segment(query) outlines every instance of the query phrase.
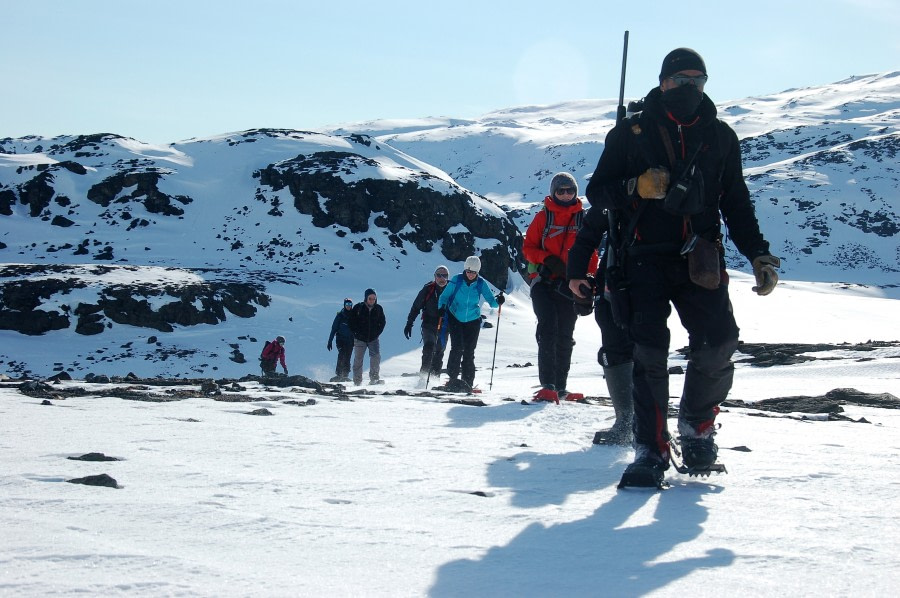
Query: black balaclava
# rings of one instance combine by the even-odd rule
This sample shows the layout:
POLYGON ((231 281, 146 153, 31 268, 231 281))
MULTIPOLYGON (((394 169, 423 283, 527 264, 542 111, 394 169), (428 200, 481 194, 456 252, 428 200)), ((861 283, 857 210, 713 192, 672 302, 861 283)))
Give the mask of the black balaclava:
MULTIPOLYGON (((703 98, 703 91, 694 85, 688 84, 673 88, 663 92, 661 98, 662 103, 668 112, 680 122, 684 123, 693 119, 703 98)), ((689 48, 677 48, 665 56, 662 64, 659 77, 660 84, 667 78, 682 71, 695 70, 707 75, 705 63, 699 53, 689 48)))

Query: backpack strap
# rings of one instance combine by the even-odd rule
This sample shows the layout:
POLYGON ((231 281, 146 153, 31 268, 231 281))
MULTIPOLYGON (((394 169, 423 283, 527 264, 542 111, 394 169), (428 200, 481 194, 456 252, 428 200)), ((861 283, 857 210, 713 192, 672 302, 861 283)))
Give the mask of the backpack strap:
POLYGON ((420 318, 424 321, 425 311, 425 307, 429 299, 435 294, 437 285, 433 280, 429 285, 429 290, 424 299, 422 305, 421 314, 420 318))
MULTIPOLYGON (((455 287, 450 296, 448 300, 446 305, 447 309, 449 309, 454 299, 460 288, 463 283, 461 279, 455 283, 455 287)), ((477 280, 477 288, 479 293, 483 294, 484 287, 485 283, 483 278, 479 276, 477 280)))
POLYGON ((454 279, 453 283, 455 286, 447 302, 446 306, 448 311, 452 303, 456 296, 462 283, 460 279, 454 279))
MULTIPOLYGON (((541 243, 541 248, 546 251, 545 242, 546 239, 555 237, 561 234, 566 230, 567 226, 558 226, 554 224, 554 213, 545 206, 541 209, 543 209, 545 213, 545 226, 542 234, 541 243)), ((582 209, 575 214, 575 225, 576 231, 580 230, 584 215, 584 210, 582 209)))

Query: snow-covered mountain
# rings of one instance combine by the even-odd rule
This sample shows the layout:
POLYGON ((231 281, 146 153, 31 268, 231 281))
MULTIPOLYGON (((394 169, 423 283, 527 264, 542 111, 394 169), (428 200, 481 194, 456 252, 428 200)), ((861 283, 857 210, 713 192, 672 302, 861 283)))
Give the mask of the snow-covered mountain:
POLYGON ((496 205, 460 187, 446 173, 362 135, 339 136, 293 131, 257 130, 162 147, 107 134, 49 139, 26 138, 0 141, 0 217, 5 226, 0 236, 1 326, 4 338, 1 362, 13 373, 49 368, 83 371, 106 361, 145 375, 233 374, 255 371, 261 341, 284 333, 295 345, 295 360, 307 363, 323 349, 333 315, 345 296, 361 301, 364 289, 374 287, 395 323, 406 313, 413 291, 409 281, 412 274, 429 274, 440 263, 458 266, 470 254, 482 255, 484 277, 502 289, 511 284, 510 274, 521 269, 521 236, 513 221, 496 205), (48 340, 98 335, 88 350, 65 351, 82 343, 54 343, 54 355, 47 355, 48 340))
MULTIPOLYGON (((16 374, 58 371, 174 376, 237 376, 254 371, 262 341, 281 333, 289 338, 289 360, 314 377, 329 376, 333 357, 324 349, 331 320, 344 297, 361 300, 364 288, 375 287, 389 319, 382 350, 388 357, 412 348, 399 332, 416 291, 440 262, 457 271, 468 254, 482 255, 486 279, 509 292, 521 287, 521 232, 555 172, 566 169, 585 182, 592 171, 616 112, 610 101, 579 101, 551 106, 513 108, 470 121, 439 119, 362 123, 323 133, 260 129, 159 147, 111 134, 0 140, 0 369, 16 374)), ((764 232, 783 261, 785 279, 869 285, 869 294, 897 298, 900 254, 897 153, 900 142, 900 73, 889 73, 720 105, 720 113, 742 137, 746 170, 764 232)), ((747 265, 729 244, 729 265, 747 272, 747 265)))
MULTIPOLYGON (((900 174, 897 157, 900 152, 900 72, 855 77, 829 85, 799 89, 719 104, 719 117, 732 125, 741 140, 745 172, 764 232, 782 261, 784 277, 812 281, 843 281, 891 287, 895 297, 900 274, 900 174)), ((530 222, 533 206, 545 196, 553 173, 564 170, 572 173, 584 188, 602 152, 604 137, 615 121, 616 104, 608 100, 584 101, 545 106, 527 106, 494 112, 474 120, 435 119, 354 123, 334 130, 365 133, 438 167, 450 174, 459 183, 515 211, 520 227, 530 222)), ((748 271, 746 261, 728 244, 728 266, 748 271)), ((713 87, 708 92, 718 101, 713 87)))

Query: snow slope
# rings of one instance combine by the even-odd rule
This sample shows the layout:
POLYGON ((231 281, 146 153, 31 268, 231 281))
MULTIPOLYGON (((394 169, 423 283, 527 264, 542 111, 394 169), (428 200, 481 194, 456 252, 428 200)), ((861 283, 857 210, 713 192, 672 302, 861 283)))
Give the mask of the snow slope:
MULTIPOLYGON (((0 396, 0 594, 14 596, 128 595, 133 596, 669 596, 890 596, 900 580, 900 525, 892 507, 900 473, 900 411, 847 406, 844 414, 853 420, 831 421, 728 407, 719 417, 721 458, 730 473, 699 480, 670 474, 672 489, 662 492, 614 488, 632 451, 589 444, 595 430, 612 423, 610 407, 581 404, 522 404, 537 383, 533 316, 524 295, 517 292, 481 336, 476 356, 483 408, 416 396, 415 379, 400 375, 414 368, 420 353, 413 343, 382 366, 387 383, 345 402, 298 389, 266 389, 248 383, 249 403, 222 402, 202 397, 154 404, 105 396, 108 386, 72 381, 59 386, 91 388, 92 395, 43 404, 4 384, 0 396), (64 480, 103 473, 117 479, 120 489, 67 484, 64 480), (66 459, 97 451, 123 460, 99 463, 66 459), (492 387, 490 367, 495 337, 499 345, 492 387), (266 407, 273 417, 245 415, 266 407)), ((751 293, 749 277, 736 275, 731 286, 736 312, 747 341, 857 342, 876 337, 900 339, 900 309, 894 301, 828 285, 789 282, 764 299, 751 293)), ((820 394, 841 387, 900 396, 900 347, 862 354, 839 350, 816 354, 817 361, 761 369, 738 361, 732 400, 820 394)), ((595 359, 599 333, 590 318, 580 318, 570 386, 593 396, 607 396, 595 359)), ((679 395, 681 376, 671 377, 671 395, 679 395)), ((669 365, 684 364, 674 352, 669 365)), ((679 328, 672 349, 684 340, 679 328)))

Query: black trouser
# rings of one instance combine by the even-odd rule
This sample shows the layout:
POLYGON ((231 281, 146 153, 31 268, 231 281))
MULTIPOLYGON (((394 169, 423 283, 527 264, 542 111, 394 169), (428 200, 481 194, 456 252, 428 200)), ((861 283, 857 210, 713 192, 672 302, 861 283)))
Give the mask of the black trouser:
POLYGON ((689 334, 689 355, 680 407, 679 418, 692 422, 708 421, 714 418, 716 408, 726 397, 732 386, 734 368, 731 357, 737 346, 739 330, 736 324, 728 294, 727 276, 717 290, 706 290, 689 281, 687 260, 680 257, 656 256, 629 256, 627 264, 630 287, 630 304, 632 316, 629 331, 634 347, 635 442, 653 447, 663 453, 669 437, 666 419, 669 397, 667 357, 669 352, 670 334, 666 322, 674 305, 682 324, 689 334))
POLYGON ((533 309, 537 318, 536 338, 538 346, 538 366, 539 380, 542 386, 552 385, 557 390, 565 390, 571 362, 571 356, 574 344, 573 333, 577 318, 571 298, 564 296, 557 291, 558 284, 564 284, 554 280, 553 282, 538 282, 531 287, 531 296, 533 309))
POLYGON ((442 368, 444 352, 444 348, 439 341, 438 335, 437 324, 427 324, 423 322, 422 328, 423 348, 420 372, 425 373, 440 374, 442 368))
POLYGON ((353 350, 353 345, 352 341, 347 343, 338 343, 337 346, 338 350, 336 370, 335 371, 337 377, 344 378, 348 378, 350 373, 351 365, 351 358, 353 350))
POLYGON ((450 313, 449 320, 449 333, 451 345, 447 362, 448 376, 452 379, 458 378, 462 369, 462 380, 472 386, 474 382, 475 371, 474 354, 481 328, 481 317, 469 322, 460 322, 450 313))
POLYGON ((634 345, 629 336, 627 330, 616 325, 613 319, 610 303, 601 295, 595 299, 594 314, 595 320, 601 331, 601 346, 598 352, 598 363, 604 367, 611 367, 627 363, 632 361, 634 345))

